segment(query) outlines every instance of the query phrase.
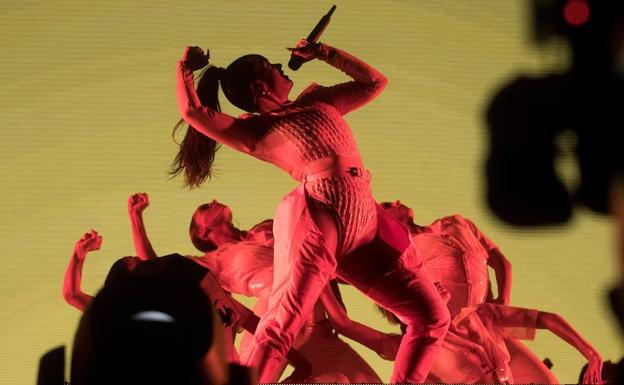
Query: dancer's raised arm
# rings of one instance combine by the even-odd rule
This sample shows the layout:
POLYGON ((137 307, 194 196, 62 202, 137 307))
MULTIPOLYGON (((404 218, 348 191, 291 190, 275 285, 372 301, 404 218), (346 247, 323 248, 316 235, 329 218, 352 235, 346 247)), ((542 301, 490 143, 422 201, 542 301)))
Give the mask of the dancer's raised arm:
POLYGON ((88 252, 100 249, 102 238, 95 230, 91 230, 83 235, 75 244, 64 278, 63 289, 63 295, 66 302, 79 310, 83 311, 90 302, 92 301, 93 297, 81 291, 81 281, 83 265, 88 252))
POLYGON ((128 213, 131 225, 132 235, 135 252, 141 260, 146 260, 156 258, 158 257, 154 250, 149 239, 145 228, 142 214, 146 207, 148 207, 150 202, 147 193, 136 193, 128 198, 128 213))
POLYGON ((341 50, 322 43, 311 44, 301 39, 296 48, 288 49, 294 54, 302 57, 307 61, 314 59, 321 60, 340 70, 354 80, 329 87, 320 88, 311 93, 310 97, 316 97, 334 106, 343 115, 367 103, 379 95, 387 85, 387 79, 382 73, 363 61, 341 50))
MULTIPOLYGON (((199 70, 208 64, 208 55, 204 55, 203 49, 197 47, 187 47, 182 58, 178 63, 177 72, 177 95, 179 111, 183 119, 196 130, 216 141, 243 152, 248 152, 253 146, 253 138, 249 130, 245 129, 241 121, 229 115, 222 113, 217 101, 216 106, 208 106, 201 102, 195 87, 193 76, 193 71, 199 70)), ((221 69, 215 67, 207 69, 218 73, 221 69)), ((218 75, 215 75, 215 80, 218 80, 218 75)))
POLYGON ((549 330, 572 346, 584 356, 588 361, 588 366, 583 379, 583 384, 602 384, 601 374, 603 361, 598 351, 573 328, 564 318, 557 314, 539 311, 537 318, 537 328, 549 330))

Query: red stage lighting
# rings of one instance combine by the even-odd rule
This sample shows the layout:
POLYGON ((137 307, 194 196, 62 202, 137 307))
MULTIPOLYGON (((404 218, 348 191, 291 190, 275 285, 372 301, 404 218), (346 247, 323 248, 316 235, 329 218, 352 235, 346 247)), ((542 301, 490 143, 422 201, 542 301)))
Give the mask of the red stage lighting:
POLYGON ((564 18, 568 24, 577 27, 584 25, 589 20, 590 14, 590 8, 586 0, 571 0, 566 3, 563 10, 564 18))

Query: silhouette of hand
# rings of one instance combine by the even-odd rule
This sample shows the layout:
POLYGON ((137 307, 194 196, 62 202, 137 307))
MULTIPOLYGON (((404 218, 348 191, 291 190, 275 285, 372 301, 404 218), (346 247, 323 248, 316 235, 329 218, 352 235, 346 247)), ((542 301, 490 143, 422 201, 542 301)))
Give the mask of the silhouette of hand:
POLYGON ((147 193, 136 193, 128 198, 128 213, 134 216, 141 214, 150 203, 149 198, 147 193))
POLYGON ((200 69, 204 67, 208 64, 209 56, 209 50, 205 53, 200 47, 194 46, 190 46, 185 49, 183 55, 182 60, 191 71, 195 71, 200 69))
POLYGON ((306 62, 319 57, 319 49, 321 45, 319 42, 314 43, 310 43, 305 39, 301 39, 294 48, 287 48, 291 53, 302 58, 304 62, 306 62))
POLYGON ((84 234, 76 243, 74 249, 77 255, 80 259, 84 259, 87 253, 91 251, 99 250, 102 242, 102 237, 95 230, 91 230, 84 234))

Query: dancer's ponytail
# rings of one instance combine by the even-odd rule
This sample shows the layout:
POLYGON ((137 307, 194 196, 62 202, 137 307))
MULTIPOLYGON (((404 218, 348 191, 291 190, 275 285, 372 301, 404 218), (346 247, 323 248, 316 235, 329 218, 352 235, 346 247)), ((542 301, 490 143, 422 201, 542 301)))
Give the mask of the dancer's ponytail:
MULTIPOLYGON (((190 188, 198 187, 204 182, 212 176, 213 168, 213 164, 216 152, 219 148, 221 144, 201 133, 189 125, 184 138, 180 144, 179 151, 172 164, 169 173, 174 177, 184 171, 185 185, 190 188)), ((206 69, 201 77, 197 86, 197 95, 202 104, 207 107, 220 112, 221 110, 218 98, 219 82, 222 78, 225 70, 219 67, 211 66, 206 69)), ((184 126, 184 120, 180 120, 173 129, 174 136, 180 127, 184 126)))

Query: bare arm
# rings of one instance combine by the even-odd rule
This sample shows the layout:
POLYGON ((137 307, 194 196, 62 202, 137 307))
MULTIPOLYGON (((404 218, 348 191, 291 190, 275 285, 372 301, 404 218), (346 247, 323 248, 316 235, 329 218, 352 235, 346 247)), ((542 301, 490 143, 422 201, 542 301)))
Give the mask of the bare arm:
POLYGON ((321 295, 321 300, 327 312, 330 321, 336 332, 358 342, 379 354, 383 359, 394 360, 401 339, 401 335, 387 334, 376 330, 358 322, 351 320, 348 316, 345 309, 335 296, 331 286, 327 285, 321 295))
POLYGON ((149 204, 149 196, 145 193, 136 193, 129 197, 128 202, 128 211, 131 227, 133 242, 136 253, 141 260, 146 260, 156 258, 158 257, 154 250, 149 239, 145 228, 142 214, 144 210, 149 204))
POLYGON ((92 301, 93 297, 81 291, 81 285, 82 271, 87 252, 97 250, 101 247, 102 238, 96 231, 92 230, 80 238, 75 245, 64 277, 63 290, 63 295, 66 302, 79 310, 84 311, 87 305, 92 301))
POLYGON ((564 318, 557 314, 539 311, 537 319, 537 328, 543 329, 547 329, 570 344, 584 356, 588 360, 589 364, 584 376, 583 383, 590 384, 597 384, 602 383, 601 375, 602 365, 602 360, 600 354, 594 349, 592 345, 579 334, 564 318))
POLYGON ((316 58, 323 61, 340 70, 353 79, 353 81, 321 89, 316 94, 318 98, 334 106, 343 115, 367 103, 377 97, 387 85, 388 80, 384 75, 373 67, 361 60, 339 49, 323 44, 309 44, 304 40, 298 43, 298 47, 290 50, 295 54, 301 56, 306 60, 316 58))
POLYGON ((225 144, 237 150, 247 153, 253 148, 253 139, 250 132, 244 128, 238 119, 203 105, 198 97, 193 80, 193 71, 200 69, 208 64, 208 58, 199 47, 186 47, 182 60, 178 62, 177 71, 177 82, 176 91, 179 111, 183 119, 196 130, 218 142, 225 144))

